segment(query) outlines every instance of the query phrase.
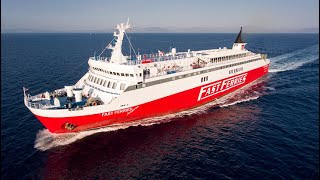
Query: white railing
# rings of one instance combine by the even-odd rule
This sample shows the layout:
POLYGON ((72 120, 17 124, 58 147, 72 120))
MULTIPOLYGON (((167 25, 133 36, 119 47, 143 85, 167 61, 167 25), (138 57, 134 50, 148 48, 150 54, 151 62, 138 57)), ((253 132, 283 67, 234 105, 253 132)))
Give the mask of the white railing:
POLYGON ((110 61, 111 58, 109 57, 104 57, 99 56, 95 57, 90 57, 90 59, 98 61, 106 61, 106 62, 110 61))
POLYGON ((42 104, 38 102, 28 102, 28 106, 35 109, 46 109, 54 107, 56 107, 56 106, 49 104, 42 104))
MULTIPOLYGON (((28 103, 27 102, 28 107, 34 108, 37 109, 46 109, 55 107, 57 107, 51 104, 50 104, 49 100, 45 97, 44 93, 42 93, 32 96, 29 95, 31 94, 27 94, 25 97, 28 103)), ((62 88, 54 91, 53 94, 60 96, 61 96, 66 92, 64 88, 62 88)))
MULTIPOLYGON (((135 57, 137 56, 131 56, 134 58, 128 57, 128 64, 126 65, 134 65, 146 63, 149 61, 152 62, 157 62, 166 61, 183 59, 188 58, 187 54, 178 54, 174 56, 170 55, 159 56, 158 54, 145 54, 141 55, 141 58, 139 58, 135 57)), ((90 57, 91 60, 101 61, 105 62, 109 62, 111 58, 109 57, 101 57, 97 56, 99 57, 90 57)), ((190 56, 190 57, 194 57, 191 53, 190 56)))
MULTIPOLYGON (((239 61, 239 62, 251 59, 253 59, 253 56, 246 56, 244 57, 231 59, 218 62, 211 62, 211 60, 210 59, 206 59, 201 63, 200 61, 199 68, 200 69, 206 67, 217 66, 227 64, 231 64, 239 61)), ((162 70, 155 75, 149 75, 147 74, 143 76, 145 77, 143 78, 148 79, 156 77, 165 76, 163 75, 168 75, 168 71, 170 72, 175 71, 175 73, 183 72, 188 71, 194 69, 192 66, 178 66, 180 67, 176 68, 162 70)), ((261 56, 262 58, 264 57, 262 56, 261 56)), ((255 55, 257 55, 256 53, 255 55)))

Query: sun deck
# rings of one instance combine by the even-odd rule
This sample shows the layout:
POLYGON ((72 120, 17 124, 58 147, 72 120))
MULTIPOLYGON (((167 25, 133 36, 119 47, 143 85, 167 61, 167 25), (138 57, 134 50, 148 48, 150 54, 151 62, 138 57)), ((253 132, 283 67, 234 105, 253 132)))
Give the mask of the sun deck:
MULTIPOLYGON (((262 57, 262 54, 256 54, 246 50, 245 51, 241 50, 241 51, 229 49, 223 48, 225 49, 215 49, 202 51, 186 52, 181 52, 174 55, 168 53, 162 56, 158 54, 147 54, 142 56, 142 59, 139 58, 131 60, 127 60, 128 64, 123 64, 124 66, 128 65, 128 67, 134 65, 138 67, 143 70, 143 80, 151 79, 162 76, 182 72, 189 71, 195 69, 232 63, 235 61, 249 60, 247 59, 258 57, 262 57)), ((104 57, 91 57, 90 60, 97 62, 101 62, 108 66, 102 66, 97 65, 89 69, 91 71, 95 73, 99 73, 104 76, 117 79, 121 79, 121 76, 126 76, 130 77, 139 76, 136 74, 131 74, 127 72, 122 67, 117 69, 118 71, 113 67, 111 72, 109 67, 108 69, 109 64, 114 64, 109 62, 109 59, 104 57)))
MULTIPOLYGON (((141 55, 141 58, 137 58, 136 56, 127 56, 127 63, 124 64, 126 65, 134 65, 150 63, 167 61, 174 60, 185 59, 189 57, 194 57, 191 53, 190 56, 189 56, 184 53, 182 53, 174 56, 172 55, 160 56, 157 54, 147 54, 141 55)), ((104 62, 109 63, 111 58, 109 57, 91 57, 88 59, 104 62)))

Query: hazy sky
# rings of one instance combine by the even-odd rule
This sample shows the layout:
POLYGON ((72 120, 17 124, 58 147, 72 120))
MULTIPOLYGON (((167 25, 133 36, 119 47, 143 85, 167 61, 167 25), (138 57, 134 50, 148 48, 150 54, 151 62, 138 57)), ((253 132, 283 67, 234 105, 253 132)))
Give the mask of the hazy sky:
POLYGON ((125 0, 17 0, 1 0, 1 28, 2 32, 111 32, 118 22, 126 22, 127 17, 130 17, 133 32, 238 32, 240 26, 244 26, 246 32, 299 32, 318 31, 319 25, 319 0, 125 0))

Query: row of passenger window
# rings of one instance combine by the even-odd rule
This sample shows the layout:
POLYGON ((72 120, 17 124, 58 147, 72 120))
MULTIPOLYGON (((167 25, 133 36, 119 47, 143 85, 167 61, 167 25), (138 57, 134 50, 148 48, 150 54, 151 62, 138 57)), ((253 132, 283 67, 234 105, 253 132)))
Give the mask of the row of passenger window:
POLYGON ((211 64, 212 63, 221 62, 227 60, 235 59, 245 57, 249 54, 247 53, 242 53, 244 54, 240 54, 228 56, 213 58, 210 59, 211 64))
MULTIPOLYGON (((97 77, 90 75, 89 75, 88 79, 89 81, 102 86, 109 88, 116 89, 117 87, 117 82, 108 81, 103 79, 101 79, 97 77)), ((124 84, 126 83, 121 83, 120 86, 120 90, 124 90, 126 85, 124 84)))
POLYGON ((229 70, 229 74, 237 73, 238 72, 243 71, 243 67, 239 67, 241 68, 237 68, 229 70))
POLYGON ((106 73, 112 75, 123 76, 130 77, 128 76, 133 77, 135 76, 133 74, 125 73, 121 73, 117 72, 107 71, 103 69, 95 67, 92 67, 93 69, 98 71, 106 73))
POLYGON ((208 76, 203 77, 201 78, 201 82, 209 81, 208 80, 208 76))
POLYGON ((227 65, 218 67, 216 68, 213 69, 215 70, 222 69, 226 68, 240 65, 248 63, 262 59, 260 58, 254 58, 256 59, 252 59, 250 60, 237 63, 227 65))
POLYGON ((86 84, 90 87, 96 89, 103 92, 117 95, 121 95, 118 93, 112 92, 103 90, 97 87, 93 86, 89 84, 86 84))

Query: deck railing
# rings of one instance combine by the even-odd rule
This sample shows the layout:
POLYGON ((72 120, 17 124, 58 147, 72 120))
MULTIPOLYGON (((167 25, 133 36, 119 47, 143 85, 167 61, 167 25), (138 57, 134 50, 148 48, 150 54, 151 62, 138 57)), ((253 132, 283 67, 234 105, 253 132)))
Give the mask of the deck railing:
MULTIPOLYGON (((201 54, 196 55, 192 54, 184 53, 176 54, 175 56, 169 55, 159 56, 159 54, 149 54, 138 56, 142 58, 137 59, 136 56, 131 56, 133 59, 128 58, 128 65, 146 64, 147 63, 158 62, 176 60, 182 59, 187 60, 191 58, 198 58, 198 62, 194 60, 190 66, 188 65, 172 67, 169 69, 159 69, 158 67, 158 71, 157 74, 151 74, 148 72, 143 72, 144 79, 148 79, 165 75, 170 74, 187 71, 194 69, 208 67, 218 65, 218 66, 224 64, 232 63, 235 61, 239 61, 245 60, 251 58, 253 58, 252 55, 256 55, 261 57, 262 59, 266 58, 266 55, 262 54, 262 55, 250 52, 248 55, 240 57, 236 57, 228 58, 224 60, 219 59, 207 58, 202 57, 201 54)), ((100 57, 95 59, 92 56, 92 59, 100 61, 106 61, 109 59, 105 57, 100 57)))
MULTIPOLYGON (((230 59, 225 61, 215 62, 214 62, 209 59, 202 60, 199 64, 193 64, 199 66, 179 66, 175 68, 169 69, 164 70, 157 73, 157 75, 150 76, 149 74, 144 74, 144 78, 147 79, 161 76, 174 73, 189 71, 189 70, 201 68, 207 67, 216 66, 233 63, 239 61, 244 61, 253 58, 252 56, 245 56, 245 57, 230 59)), ((262 56, 262 58, 263 58, 267 56, 262 56)))
MULTIPOLYGON (((188 58, 188 56, 185 54, 178 54, 174 56, 170 55, 159 56, 158 54, 143 54, 139 56, 139 58, 136 56, 126 56, 127 58, 127 65, 134 65, 146 63, 151 62, 159 62, 163 61, 176 60, 188 58)), ((110 61, 110 57, 101 57, 97 56, 99 57, 90 57, 90 59, 98 61, 108 62, 110 61)), ((194 57, 191 53, 189 57, 193 57, 194 57)))
POLYGON ((96 57, 90 57, 90 59, 98 61, 103 61, 107 62, 110 61, 110 57, 104 57, 98 56, 96 57))

